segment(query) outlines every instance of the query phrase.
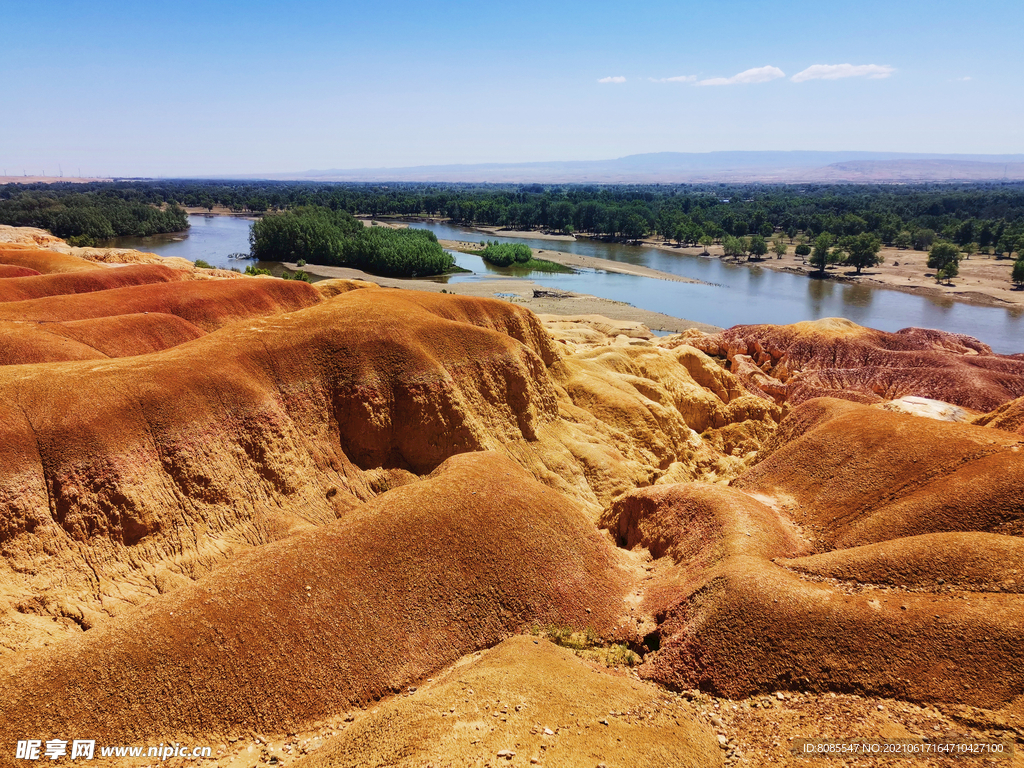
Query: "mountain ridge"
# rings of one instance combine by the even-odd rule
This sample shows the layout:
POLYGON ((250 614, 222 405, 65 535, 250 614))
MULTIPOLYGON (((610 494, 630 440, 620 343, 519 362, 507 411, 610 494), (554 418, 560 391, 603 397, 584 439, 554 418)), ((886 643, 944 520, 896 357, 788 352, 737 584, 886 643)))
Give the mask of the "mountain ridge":
POLYGON ((670 183, 730 181, 799 182, 860 181, 955 181, 1024 180, 1024 154, 1001 154, 997 155, 839 151, 722 151, 702 153, 661 152, 630 155, 608 160, 552 161, 517 163, 441 164, 389 168, 311 169, 299 172, 235 177, 283 180, 391 182, 438 181, 458 182, 637 183, 670 183))

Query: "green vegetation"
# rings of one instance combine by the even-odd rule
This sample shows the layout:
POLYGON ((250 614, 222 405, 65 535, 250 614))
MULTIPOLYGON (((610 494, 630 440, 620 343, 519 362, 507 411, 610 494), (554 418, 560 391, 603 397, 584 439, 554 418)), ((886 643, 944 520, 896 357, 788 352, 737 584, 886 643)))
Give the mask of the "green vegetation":
POLYGON ((954 244, 946 242, 940 242, 931 247, 927 264, 929 268, 936 270, 935 276, 937 281, 951 282, 952 278, 958 275, 961 252, 954 244))
MULTIPOLYGON (((575 631, 567 627, 552 625, 545 632, 546 637, 555 644, 570 649, 578 656, 603 663, 608 667, 633 666, 640 663, 641 657, 623 644, 614 644, 606 645, 591 628, 581 631, 575 631)), ((530 631, 535 635, 540 634, 540 628, 535 627, 530 631)))
POLYGON ((884 261, 879 255, 881 244, 877 237, 867 233, 862 233, 855 236, 850 236, 841 240, 840 247, 847 254, 844 263, 855 267, 857 275, 861 274, 863 268, 875 266, 884 261))
POLYGON ((309 274, 302 270, 298 270, 294 272, 286 272, 282 275, 282 279, 287 280, 294 280, 303 281, 308 283, 312 283, 312 279, 309 274))
POLYGON ((258 268, 253 265, 248 265, 245 270, 244 274, 252 276, 272 276, 272 272, 268 269, 262 268, 258 268))
POLYGON ((1024 242, 1024 182, 998 182, 969 184, 867 185, 838 184, 568 185, 515 184, 497 185, 394 183, 385 185, 299 182, 178 181, 0 186, 0 222, 25 226, 40 226, 83 246, 114 235, 142 235, 185 229, 187 222, 180 206, 222 207, 266 215, 264 221, 274 221, 283 210, 299 219, 262 226, 257 248, 266 246, 270 259, 355 266, 380 274, 428 274, 449 271, 450 260, 426 234, 371 227, 368 236, 348 213, 373 216, 444 217, 455 223, 567 232, 627 242, 650 235, 706 249, 719 242, 730 256, 761 258, 759 240, 786 237, 797 246, 797 256, 810 256, 811 246, 825 232, 833 236, 819 271, 838 258, 860 271, 873 265, 868 240, 847 240, 867 236, 886 246, 927 251, 937 244, 951 243, 967 255, 982 254, 1019 259, 1024 242))
POLYGON ((210 263, 202 259, 196 259, 194 263, 195 267, 199 268, 210 269, 215 268, 210 263))
POLYGON ((768 245, 764 236, 757 234, 749 238, 748 250, 751 258, 761 261, 768 251, 768 245))
POLYGON ((821 234, 815 239, 813 249, 810 255, 810 261, 812 265, 818 269, 819 275, 824 275, 827 267, 841 259, 841 254, 831 248, 834 241, 833 235, 826 232, 821 234))
POLYGON ((812 251, 811 247, 805 243, 799 243, 795 248, 795 253, 796 255, 804 258, 810 255, 812 251))
POLYGON ((1011 274, 1011 281, 1016 285, 1018 289, 1024 289, 1024 259, 1019 259, 1014 262, 1011 274))
POLYGON ((185 210, 172 203, 160 208, 157 203, 146 202, 133 195, 123 196, 112 191, 80 192, 77 185, 30 186, 6 185, 0 189, 0 224, 43 228, 77 246, 92 246, 103 240, 123 236, 142 236, 187 230, 189 226, 185 210))
POLYGON ((524 244, 513 244, 485 241, 484 248, 466 252, 481 256, 487 262, 496 266, 503 267, 516 266, 526 270, 553 273, 560 272, 564 273, 574 271, 553 261, 533 258, 532 248, 524 244))
POLYGON ((388 276, 411 277, 440 274, 451 271, 454 266, 454 258, 442 249, 432 232, 416 229, 394 229, 386 227, 366 227, 348 213, 318 206, 303 206, 294 210, 267 216, 254 223, 250 235, 251 255, 261 260, 295 262, 302 260, 312 264, 357 268, 375 274, 388 276))
POLYGON ((496 266, 505 267, 515 264, 524 264, 530 261, 533 257, 531 248, 523 243, 503 244, 495 242, 489 243, 478 253, 484 260, 496 266))

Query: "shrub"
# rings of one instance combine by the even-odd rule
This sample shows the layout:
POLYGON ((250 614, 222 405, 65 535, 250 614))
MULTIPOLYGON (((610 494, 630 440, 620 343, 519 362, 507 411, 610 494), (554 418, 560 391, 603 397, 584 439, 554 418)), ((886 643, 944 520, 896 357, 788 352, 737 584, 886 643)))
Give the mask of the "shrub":
POLYGON ((202 259, 196 259, 194 263, 195 267, 199 268, 208 269, 212 269, 214 268, 211 264, 206 261, 202 259))
POLYGON ((485 261, 499 267, 506 267, 517 263, 524 264, 532 260, 532 251, 528 245, 517 243, 501 244, 496 242, 487 244, 480 254, 485 261))

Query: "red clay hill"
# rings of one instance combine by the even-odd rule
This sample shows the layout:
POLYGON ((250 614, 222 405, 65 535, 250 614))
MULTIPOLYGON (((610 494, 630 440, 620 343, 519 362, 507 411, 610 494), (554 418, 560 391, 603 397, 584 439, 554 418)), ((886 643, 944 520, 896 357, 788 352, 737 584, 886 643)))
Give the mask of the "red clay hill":
POLYGON ((894 400, 908 395, 944 401, 980 412, 988 412, 1007 401, 1024 395, 1024 361, 1020 357, 994 354, 989 347, 968 336, 912 327, 893 333, 864 328, 844 319, 831 318, 783 326, 761 325, 737 326, 713 335, 689 331, 682 340, 711 355, 727 359, 731 369, 751 391, 781 403, 795 405, 818 396, 831 396, 868 404, 894 400))

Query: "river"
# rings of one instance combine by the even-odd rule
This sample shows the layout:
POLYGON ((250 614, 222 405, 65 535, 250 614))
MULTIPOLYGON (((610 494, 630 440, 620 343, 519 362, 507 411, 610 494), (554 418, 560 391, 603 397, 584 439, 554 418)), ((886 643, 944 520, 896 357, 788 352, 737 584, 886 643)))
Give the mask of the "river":
MULTIPOLYGON (((627 302, 640 308, 724 327, 740 324, 767 323, 784 324, 827 317, 845 317, 861 325, 889 331, 916 326, 972 335, 1002 353, 1024 352, 1024 310, 973 306, 943 298, 930 298, 867 285, 808 279, 804 276, 647 247, 616 244, 590 240, 564 241, 524 238, 502 238, 510 242, 523 242, 537 249, 564 251, 648 267, 705 282, 711 285, 675 282, 585 269, 574 274, 529 273, 528 278, 543 286, 627 302)), ((116 245, 191 259, 203 258, 213 266, 242 268, 250 262, 229 259, 231 253, 247 252, 250 222, 242 218, 190 216, 190 232, 146 238, 123 238, 116 245)), ((477 257, 455 253, 457 263, 471 272, 441 278, 450 283, 487 279, 509 272, 492 268, 477 257)), ((441 239, 469 241, 496 239, 494 235, 444 224, 416 223, 410 226, 432 230, 441 239)))

